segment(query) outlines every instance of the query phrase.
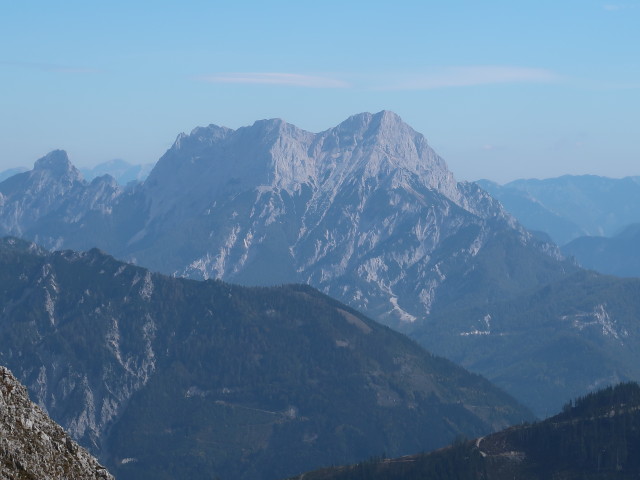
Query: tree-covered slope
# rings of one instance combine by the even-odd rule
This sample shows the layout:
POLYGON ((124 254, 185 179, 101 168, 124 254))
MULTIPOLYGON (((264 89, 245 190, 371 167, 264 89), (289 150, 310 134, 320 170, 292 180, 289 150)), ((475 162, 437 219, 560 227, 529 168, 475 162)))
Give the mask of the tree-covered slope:
POLYGON ((515 299, 453 310, 433 316, 427 328, 416 329, 412 334, 425 347, 436 353, 443 354, 473 371, 481 373, 532 408, 538 416, 544 417, 560 408, 564 399, 583 395, 597 387, 625 380, 639 380, 640 374, 640 279, 622 279, 582 270, 558 282, 552 282, 515 299))
POLYGON ((214 281, 199 282, 162 276, 118 261, 96 249, 82 254, 69 251, 49 253, 17 239, 5 239, 0 247, 0 357, 29 388, 34 399, 77 438, 101 457, 119 479, 168 478, 228 478, 265 479, 282 477, 324 465, 356 461, 381 452, 397 455, 443 445, 459 434, 474 436, 528 418, 528 412, 489 382, 423 350, 419 345, 306 286, 245 288, 214 281))
POLYGON ((497 433, 469 441, 460 440, 451 446, 434 452, 391 459, 374 458, 356 465, 330 468, 304 474, 296 479, 315 480, 411 480, 417 479, 444 480, 509 480, 515 478, 529 480, 557 479, 562 480, 583 480, 636 479, 640 474, 640 387, 634 383, 626 383, 599 391, 565 405, 562 413, 541 422, 516 426, 497 433))

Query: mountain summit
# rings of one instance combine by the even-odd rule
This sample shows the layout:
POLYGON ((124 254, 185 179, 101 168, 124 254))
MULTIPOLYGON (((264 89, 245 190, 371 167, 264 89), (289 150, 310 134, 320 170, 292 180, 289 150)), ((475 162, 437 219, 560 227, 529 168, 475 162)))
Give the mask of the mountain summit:
POLYGON ((591 275, 579 275, 577 266, 561 259, 558 248, 532 235, 507 214, 499 203, 477 185, 456 181, 444 162, 430 147, 425 138, 391 112, 356 114, 335 127, 319 133, 307 132, 279 119, 257 121, 253 125, 236 129, 210 125, 178 136, 144 183, 121 189, 111 177, 99 177, 90 182, 50 173, 41 183, 41 170, 33 169, 0 183, 0 232, 38 241, 45 248, 87 250, 96 246, 114 256, 170 275, 202 279, 220 279, 246 285, 306 283, 380 321, 408 332, 431 351, 454 360, 490 378, 541 414, 551 411, 567 399, 611 380, 637 380, 636 299, 634 281, 625 284, 591 275))
POLYGON ((431 312, 454 301, 487 297, 501 298, 540 284, 540 279, 557 278, 566 272, 556 263, 557 249, 536 240, 513 220, 494 199, 474 184, 456 182, 443 159, 432 150, 426 139, 390 111, 356 114, 332 129, 313 134, 279 119, 263 120, 236 130, 213 125, 195 128, 189 135, 180 134, 171 148, 164 154, 143 184, 123 190, 105 176, 90 182, 60 178, 35 197, 36 174, 41 167, 66 157, 60 152, 52 152, 32 170, 0 183, 0 234, 20 235, 50 248, 88 249, 96 246, 119 257, 170 274, 201 279, 217 278, 252 285, 305 282, 389 324, 425 321, 431 312), (518 259, 536 257, 524 267, 518 259), (503 272, 509 272, 509 282, 504 282, 503 272))
POLYGON ((369 180, 398 174, 415 175, 425 186, 435 189, 455 201, 460 199, 455 180, 443 161, 428 145, 424 137, 409 127, 395 113, 384 111, 374 115, 366 113, 353 116, 334 128, 318 134, 309 133, 279 119, 257 121, 252 126, 233 130, 213 125, 194 129, 190 135, 180 135, 172 147, 160 160, 148 180, 147 187, 157 203, 162 203, 162 197, 174 194, 180 187, 188 187, 192 197, 202 197, 206 191, 204 201, 219 193, 221 188, 238 191, 248 188, 270 189, 295 194, 305 187, 321 193, 338 191, 345 182, 357 177, 363 184, 369 180), (235 188, 230 188, 230 179, 235 188))

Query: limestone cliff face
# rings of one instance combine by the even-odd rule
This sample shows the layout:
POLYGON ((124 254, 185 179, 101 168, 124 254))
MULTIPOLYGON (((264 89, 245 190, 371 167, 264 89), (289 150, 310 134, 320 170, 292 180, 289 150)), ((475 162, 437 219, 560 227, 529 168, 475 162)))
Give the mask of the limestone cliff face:
POLYGON ((144 183, 123 190, 105 176, 88 183, 81 179, 62 152, 53 152, 36 163, 35 169, 0 183, 0 234, 18 235, 52 249, 67 248, 83 250, 98 246, 119 258, 168 274, 200 279, 220 279, 248 285, 268 285, 305 282, 388 324, 404 326, 412 322, 423 323, 437 308, 465 295, 482 297, 477 285, 502 283, 491 263, 503 262, 505 272, 518 270, 519 248, 539 258, 533 262, 533 271, 509 280, 510 285, 493 291, 500 297, 536 286, 535 276, 559 277, 563 269, 547 259, 559 255, 556 248, 535 240, 511 218, 494 199, 474 184, 457 182, 443 159, 430 146, 425 138, 390 111, 356 114, 335 127, 319 133, 310 133, 279 119, 263 120, 235 130, 210 124, 179 136, 172 147, 162 156, 144 183), (469 279, 472 273, 482 280, 469 279))
POLYGON ((21 385, 7 368, 0 366, 0 478, 8 480, 27 479, 49 480, 60 479, 86 479, 107 480, 115 478, 85 450, 73 441, 65 431, 48 417, 40 408, 30 401, 25 387, 21 385))

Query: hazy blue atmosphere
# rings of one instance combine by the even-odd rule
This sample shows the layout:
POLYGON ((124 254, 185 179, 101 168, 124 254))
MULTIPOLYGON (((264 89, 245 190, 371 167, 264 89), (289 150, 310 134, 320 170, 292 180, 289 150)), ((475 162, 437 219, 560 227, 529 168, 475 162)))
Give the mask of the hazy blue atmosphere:
POLYGON ((507 1, 303 2, 284 1, 262 2, 54 2, 30 1, 4 2, 0 19, 0 146, 0 169, 29 165, 54 148, 66 149, 75 165, 88 166, 119 157, 136 164, 156 161, 180 132, 211 123, 236 128, 263 118, 279 117, 313 133, 330 128, 356 112, 393 110, 423 135, 445 159, 458 179, 488 178, 502 182, 523 177, 543 177, 589 173, 616 177, 639 174, 640 102, 640 1, 609 2, 585 0, 511 2, 507 1))

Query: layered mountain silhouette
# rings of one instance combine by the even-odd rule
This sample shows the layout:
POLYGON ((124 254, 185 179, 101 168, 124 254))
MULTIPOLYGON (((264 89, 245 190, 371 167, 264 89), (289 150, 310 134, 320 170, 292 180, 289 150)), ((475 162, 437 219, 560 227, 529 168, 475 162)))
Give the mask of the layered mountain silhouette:
POLYGON ((50 253, 30 243, 8 237, 0 243, 0 362, 9 366, 31 391, 32 398, 79 441, 97 455, 119 479, 203 478, 274 479, 326 465, 353 462, 381 452, 400 454, 445 445, 458 435, 476 436, 532 417, 527 410, 488 381, 422 349, 416 343, 307 286, 245 288, 211 280, 202 282, 169 277, 118 261, 96 249, 86 252, 63 251, 50 253))
POLYGON ((577 238, 562 247, 564 253, 574 258, 583 266, 603 273, 625 277, 640 277, 640 222, 629 226, 619 233, 610 237, 594 236, 586 236, 577 238))
POLYGON ((475 184, 456 181, 444 162, 429 146, 425 138, 391 112, 357 114, 325 132, 309 133, 281 120, 263 120, 237 130, 211 125, 179 136, 143 183, 121 188, 109 175, 86 182, 61 150, 53 152, 37 161, 33 169, 0 182, 0 232, 32 240, 50 249, 67 248, 82 250, 98 247, 120 258, 166 274, 197 279, 219 279, 253 286, 304 282, 380 321, 408 333, 432 351, 459 362, 514 394, 542 417, 554 411, 566 400, 613 381, 638 379, 634 350, 638 341, 632 319, 640 297, 634 293, 635 285, 600 276, 584 277, 575 263, 563 260, 557 247, 524 229, 498 202, 475 184), (600 320, 565 321, 572 318, 608 318, 604 323, 623 327, 629 335, 615 339, 608 328, 595 328, 600 320), (613 285, 603 290, 593 289, 596 284, 613 285), (554 292, 569 293, 560 298, 554 292))
POLYGON ((0 232, 33 240, 47 248, 102 249, 118 257, 164 273, 199 279, 217 278, 255 286, 302 281, 389 324, 423 320, 453 296, 462 301, 475 296, 501 298, 563 275, 565 268, 557 263, 559 253, 549 244, 536 240, 503 211, 501 206, 474 184, 457 183, 443 160, 428 146, 426 139, 390 112, 385 112, 355 115, 336 127, 316 135, 279 120, 265 120, 237 130, 214 126, 196 129, 189 135, 180 135, 171 149, 161 158, 143 185, 123 190, 107 175, 86 183, 62 151, 53 152, 36 162, 33 170, 15 176, 0 184, 0 232), (494 249, 503 253, 492 256, 488 266, 483 254, 494 249), (507 270, 511 278, 506 283, 501 274, 507 270), (524 269, 520 258, 530 259, 524 269))
POLYGON ((513 215, 527 228, 533 231, 546 232, 559 246, 583 236, 609 237, 617 234, 629 225, 640 222, 640 177, 610 178, 593 175, 565 175, 557 178, 541 179, 522 179, 499 185, 488 180, 481 180, 476 183, 501 202, 508 211, 513 215))

